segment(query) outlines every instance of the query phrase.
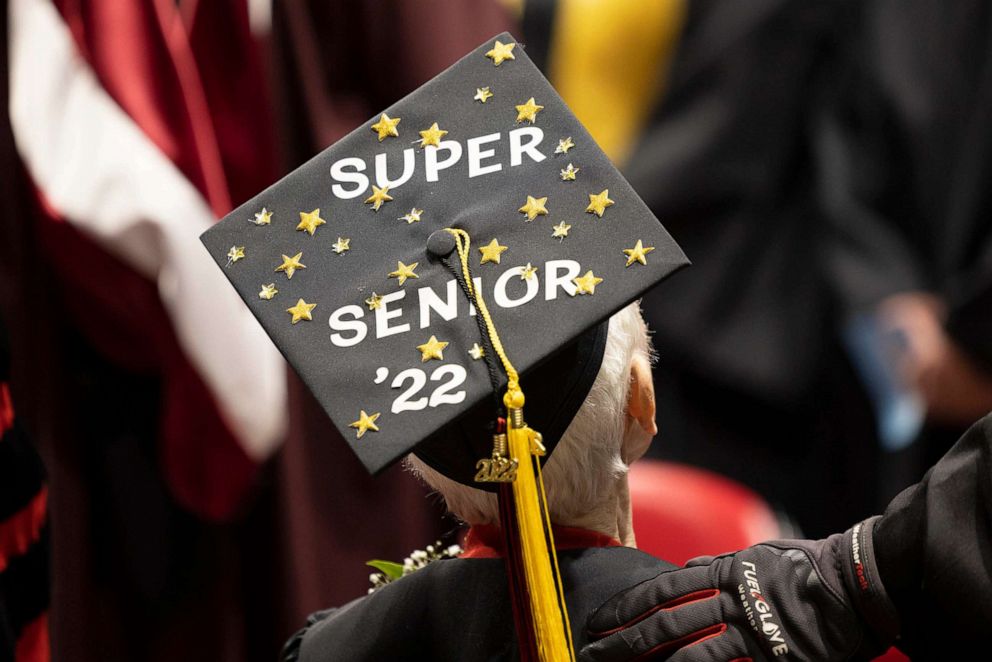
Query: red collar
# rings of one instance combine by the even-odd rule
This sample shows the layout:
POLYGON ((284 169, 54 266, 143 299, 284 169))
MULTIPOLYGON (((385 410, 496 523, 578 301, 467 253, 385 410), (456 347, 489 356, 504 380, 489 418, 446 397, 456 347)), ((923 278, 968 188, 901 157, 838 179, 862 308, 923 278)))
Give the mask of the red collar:
MULTIPOLYGON (((499 558, 503 556, 503 536, 499 527, 495 525, 476 525, 469 528, 462 545, 465 550, 459 558, 499 558)), ((552 530, 556 550, 562 550, 582 548, 611 547, 622 546, 620 541, 609 536, 590 530, 552 525, 552 530)))

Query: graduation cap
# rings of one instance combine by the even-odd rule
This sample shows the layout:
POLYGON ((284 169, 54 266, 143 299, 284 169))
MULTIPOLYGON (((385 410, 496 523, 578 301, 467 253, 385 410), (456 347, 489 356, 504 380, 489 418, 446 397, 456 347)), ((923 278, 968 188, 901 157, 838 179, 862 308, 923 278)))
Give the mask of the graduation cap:
POLYGON ((440 472, 463 483, 509 496, 508 483, 517 491, 520 475, 536 472, 535 493, 514 499, 543 499, 539 470, 583 401, 600 367, 608 318, 688 260, 509 33, 486 42, 425 85, 383 111, 289 175, 239 207, 201 237, 207 249, 367 468, 375 473, 412 451, 440 472), (522 417, 523 390, 526 394, 527 418, 522 417))

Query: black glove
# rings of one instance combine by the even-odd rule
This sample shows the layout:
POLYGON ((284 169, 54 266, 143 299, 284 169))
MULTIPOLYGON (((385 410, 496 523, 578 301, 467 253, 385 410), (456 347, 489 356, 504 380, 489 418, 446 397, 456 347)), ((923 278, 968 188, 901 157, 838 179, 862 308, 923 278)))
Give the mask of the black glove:
POLYGON ((846 531, 818 541, 793 540, 765 542, 732 554, 692 559, 685 568, 668 571, 616 595, 595 612, 587 624, 593 642, 580 651, 581 662, 653 659, 679 661, 762 662, 776 660, 823 662, 837 660, 870 659, 884 651, 898 634, 898 618, 879 578, 871 538, 877 518, 872 518, 846 531))

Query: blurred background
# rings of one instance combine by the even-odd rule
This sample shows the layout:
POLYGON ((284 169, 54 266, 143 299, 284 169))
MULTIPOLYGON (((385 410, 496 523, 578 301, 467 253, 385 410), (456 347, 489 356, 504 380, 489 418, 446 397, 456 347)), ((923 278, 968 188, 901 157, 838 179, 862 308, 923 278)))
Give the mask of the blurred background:
POLYGON ((436 501, 397 467, 371 479, 202 251, 197 236, 211 223, 501 30, 513 33, 695 263, 643 299, 654 337, 659 428, 652 459, 681 473, 644 476, 647 487, 700 471, 715 483, 676 507, 709 529, 722 527, 717 500, 758 499, 782 533, 820 538, 880 510, 896 492, 918 479, 967 426, 992 406, 992 6, 977 0, 477 0, 5 0, 2 16, 0 302, 4 335, 0 400, 0 660, 271 660, 308 613, 364 594, 370 558, 398 559, 458 530, 436 501))

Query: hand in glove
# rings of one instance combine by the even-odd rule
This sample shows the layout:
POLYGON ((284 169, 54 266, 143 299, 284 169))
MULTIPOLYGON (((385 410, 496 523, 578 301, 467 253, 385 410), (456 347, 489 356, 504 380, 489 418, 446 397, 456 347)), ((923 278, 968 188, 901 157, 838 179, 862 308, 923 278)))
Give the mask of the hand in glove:
POLYGON ((731 554, 693 559, 682 569, 666 572, 614 596, 594 613, 587 624, 593 642, 580 651, 580 662, 643 660, 764 662, 774 660, 829 662, 835 660, 869 659, 885 650, 898 632, 897 616, 878 575, 871 535, 878 518, 872 518, 845 532, 817 541, 795 540, 765 542, 731 554))

